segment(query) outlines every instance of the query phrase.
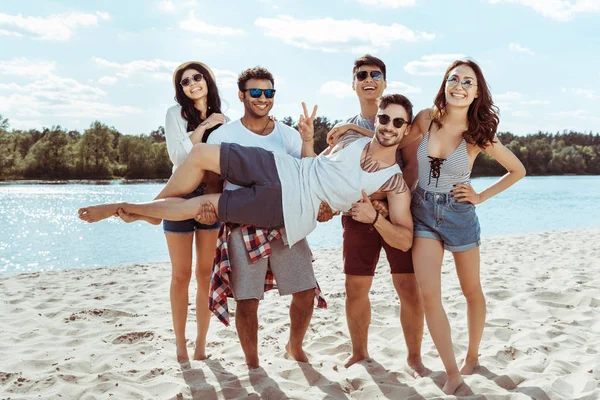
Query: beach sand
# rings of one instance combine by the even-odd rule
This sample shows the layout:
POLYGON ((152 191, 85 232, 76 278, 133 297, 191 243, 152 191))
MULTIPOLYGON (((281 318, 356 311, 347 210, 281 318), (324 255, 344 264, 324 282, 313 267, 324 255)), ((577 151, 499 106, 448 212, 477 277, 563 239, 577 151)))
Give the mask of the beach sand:
MULTIPOLYGON (((226 327, 213 318, 208 337, 210 360, 181 365, 176 362, 169 301, 170 266, 166 264, 136 265, 110 268, 80 269, 0 277, 0 399, 234 399, 399 399, 454 398, 441 392, 444 376, 442 365, 426 328, 423 343, 424 363, 434 371, 427 377, 415 379, 404 370, 406 350, 398 316, 399 305, 383 255, 371 293, 373 312, 369 343, 371 359, 346 369, 342 366, 351 349, 344 313, 344 276, 341 270, 341 250, 316 250, 315 270, 330 307, 326 310, 316 309, 304 345, 312 364, 299 364, 284 355, 289 326, 289 297, 281 297, 274 291, 267 294, 259 309, 259 349, 262 368, 248 373, 234 327, 226 327)), ((480 351, 481 366, 457 393, 471 399, 600 399, 600 228, 485 238, 482 247, 482 282, 488 305, 487 320, 480 351)), ((464 301, 450 255, 446 254, 443 270, 443 300, 450 320, 458 362, 465 356, 468 336, 464 301)), ((195 309, 191 305, 187 330, 191 355, 195 333, 195 309)), ((190 293, 196 293, 192 283, 190 293)))

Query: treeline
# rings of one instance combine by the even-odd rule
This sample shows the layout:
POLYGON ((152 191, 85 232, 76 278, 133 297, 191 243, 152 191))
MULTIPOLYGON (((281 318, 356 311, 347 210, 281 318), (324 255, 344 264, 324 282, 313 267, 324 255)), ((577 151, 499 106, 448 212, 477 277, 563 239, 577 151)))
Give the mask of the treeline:
POLYGON ((65 130, 58 126, 41 130, 9 130, 9 121, 0 117, 0 179, 110 179, 118 177, 132 179, 165 179, 170 176, 172 166, 167 152, 163 126, 147 135, 123 135, 114 128, 97 121, 93 122, 83 133, 65 130))
MULTIPOLYGON (((0 117, 0 179, 109 179, 116 178, 139 179, 164 179, 170 176, 172 166, 167 152, 163 126, 147 134, 135 136, 122 134, 115 129, 95 120, 83 133, 64 130, 59 126, 37 130, 10 130, 9 120, 0 117)), ((553 134, 541 132, 526 136, 517 136, 510 133, 499 133, 498 138, 524 163, 529 175, 600 174, 600 134, 566 132, 553 134)), ((339 121, 331 121, 325 117, 316 117, 315 122, 315 150, 318 154, 327 147, 326 134, 339 121)), ((476 161, 473 176, 490 176, 504 174, 504 169, 483 152, 476 161)), ((287 116, 282 122, 294 127, 294 121, 287 116)))

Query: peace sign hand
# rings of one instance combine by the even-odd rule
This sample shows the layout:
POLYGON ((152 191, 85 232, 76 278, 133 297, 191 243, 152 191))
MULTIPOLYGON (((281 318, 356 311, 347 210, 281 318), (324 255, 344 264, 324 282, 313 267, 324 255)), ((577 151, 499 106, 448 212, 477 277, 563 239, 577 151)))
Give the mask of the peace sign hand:
POLYGON ((302 102, 303 112, 304 113, 300 115, 298 125, 298 130, 304 142, 309 142, 313 141, 314 137, 314 119, 315 119, 318 107, 317 105, 314 106, 312 114, 309 116, 306 104, 302 102))

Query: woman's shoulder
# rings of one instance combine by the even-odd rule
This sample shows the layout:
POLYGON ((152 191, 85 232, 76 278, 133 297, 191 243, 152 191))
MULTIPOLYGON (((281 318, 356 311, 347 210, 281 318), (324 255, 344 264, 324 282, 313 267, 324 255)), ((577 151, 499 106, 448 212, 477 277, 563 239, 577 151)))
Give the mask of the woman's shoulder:
POLYGON ((174 104, 167 109, 167 114, 172 114, 181 115, 181 105, 177 104, 174 104))

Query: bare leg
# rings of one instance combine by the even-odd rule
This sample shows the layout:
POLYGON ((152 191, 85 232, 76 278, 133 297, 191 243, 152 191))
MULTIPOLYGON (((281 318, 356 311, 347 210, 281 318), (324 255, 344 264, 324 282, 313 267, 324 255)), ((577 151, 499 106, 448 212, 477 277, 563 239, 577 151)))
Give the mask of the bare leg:
POLYGON ((249 369, 254 369, 259 368, 258 347, 258 318, 257 316, 259 301, 258 299, 249 299, 245 300, 238 300, 237 303, 235 319, 238 336, 240 343, 246 359, 246 363, 249 369))
POLYGON ((88 222, 96 222, 116 214, 120 207, 125 213, 134 214, 175 221, 179 221, 194 218, 200 211, 203 203, 208 201, 212 203, 217 213, 220 194, 210 194, 189 199, 175 198, 169 198, 157 200, 146 203, 113 203, 87 207, 83 208, 79 210, 79 218, 88 222))
POLYGON ((171 197, 181 197, 191 192, 198 187, 204 176, 206 170, 220 174, 220 145, 214 145, 201 143, 195 145, 187 156, 183 164, 177 168, 165 186, 155 199, 161 199, 171 197))
POLYGON ((415 268, 415 275, 420 288, 427 325, 432 338, 445 367, 448 378, 442 390, 447 394, 453 394, 463 381, 456 362, 452 343, 450 326, 441 299, 441 268, 444 252, 441 242, 431 239, 418 237, 414 239, 412 249, 413 261, 415 268))
POLYGON ((368 331, 371 319, 371 307, 369 297, 369 292, 374 277, 368 276, 346 275, 346 281, 345 285, 346 291, 346 312, 348 327, 352 344, 352 356, 346 361, 345 366, 347 368, 357 362, 369 357, 368 350, 368 331))
POLYGON ((314 293, 314 289, 310 289, 305 291, 294 293, 292 295, 292 301, 290 307, 290 334, 289 341, 286 347, 287 352, 298 362, 308 362, 308 358, 304 352, 302 344, 311 319, 313 313, 314 293))
POLYGON ((193 232, 189 234, 165 233, 167 243, 172 266, 172 272, 170 290, 170 298, 178 361, 183 362, 189 360, 186 342, 186 331, 185 333, 188 309, 188 290, 191 277, 193 232))
POLYGON ((479 247, 470 250, 453 254, 462 291, 466 298, 467 302, 467 311, 469 338, 469 345, 467 354, 463 365, 460 371, 462 375, 468 375, 472 373, 475 368, 479 366, 478 356, 478 352, 485 324, 486 312, 486 305, 480 281, 480 256, 479 247))
POLYGON ((400 320, 404 335, 408 353, 407 360, 407 364, 413 377, 428 375, 431 371, 423 365, 421 355, 421 345, 423 336, 424 322, 424 313, 422 305, 420 292, 418 286, 415 275, 410 272, 405 274, 392 274, 393 283, 400 300, 400 320))
POLYGON ((208 295, 215 251, 218 230, 196 230, 196 271, 197 287, 196 304, 197 334, 196 345, 194 355, 194 360, 201 360, 207 358, 206 351, 206 338, 210 321, 210 311, 208 308, 208 295))

